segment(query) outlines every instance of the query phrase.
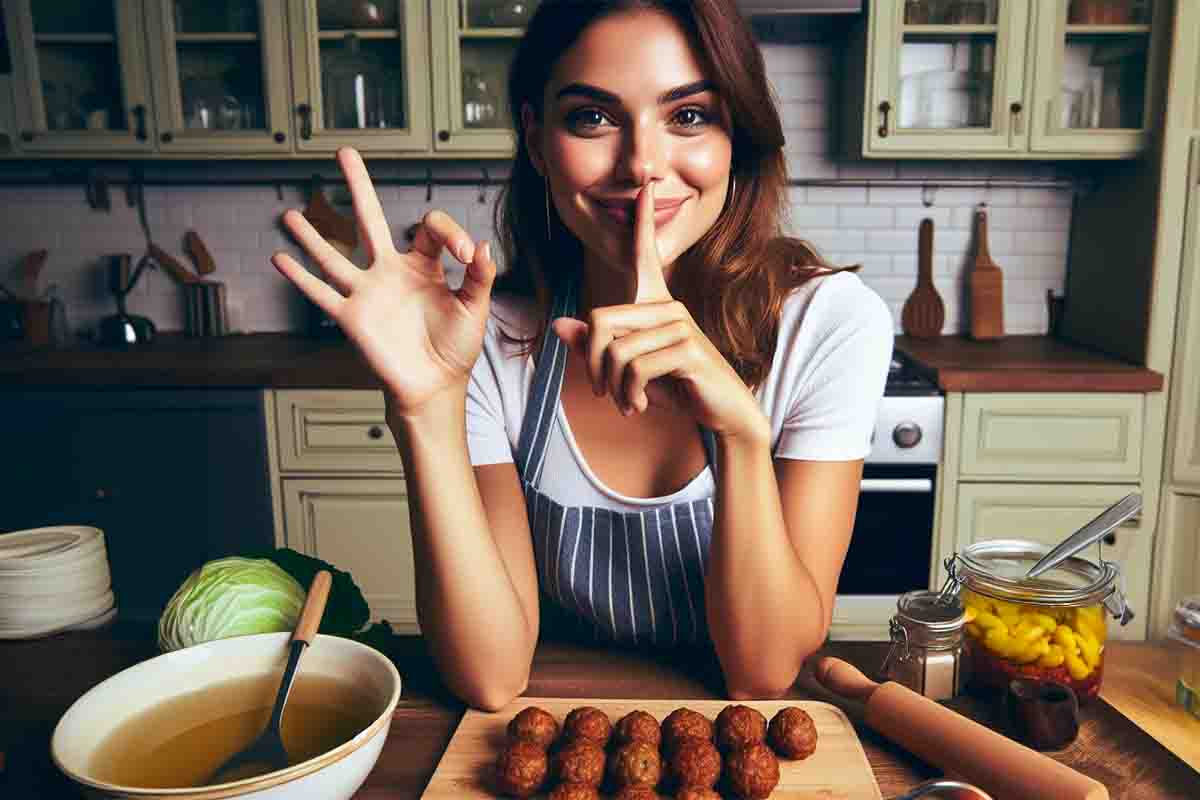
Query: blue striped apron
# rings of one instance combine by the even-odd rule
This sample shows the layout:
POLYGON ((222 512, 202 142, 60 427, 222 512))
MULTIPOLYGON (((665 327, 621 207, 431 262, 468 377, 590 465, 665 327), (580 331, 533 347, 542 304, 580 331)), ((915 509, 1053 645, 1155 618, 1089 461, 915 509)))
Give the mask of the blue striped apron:
MULTIPOLYGON (((530 398, 524 414, 518 447, 517 464, 523 484, 542 597, 542 628, 559 635, 580 635, 638 646, 665 646, 708 643, 704 596, 704 581, 713 524, 712 498, 652 506, 641 512, 625 512, 590 506, 563 506, 538 490, 550 433, 555 425, 568 348, 549 327, 537 361, 530 398)), ((575 313, 575 290, 571 284, 556 298, 550 320, 575 313)), ((708 462, 715 470, 715 440, 711 430, 701 429, 708 462)))

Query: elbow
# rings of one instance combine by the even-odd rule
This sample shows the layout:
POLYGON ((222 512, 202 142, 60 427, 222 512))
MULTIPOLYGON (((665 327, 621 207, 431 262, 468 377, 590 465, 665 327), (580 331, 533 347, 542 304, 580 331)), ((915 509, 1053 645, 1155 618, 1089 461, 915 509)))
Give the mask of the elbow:
POLYGON ((526 674, 520 681, 514 682, 489 681, 466 687, 457 688, 454 693, 470 707, 487 712, 495 712, 504 708, 528 688, 528 675, 526 674))
POLYGON ((794 681, 794 677, 790 682, 775 682, 767 681, 760 684, 744 683, 730 683, 727 688, 727 694, 731 700, 740 701, 767 700, 777 700, 787 695, 794 681))

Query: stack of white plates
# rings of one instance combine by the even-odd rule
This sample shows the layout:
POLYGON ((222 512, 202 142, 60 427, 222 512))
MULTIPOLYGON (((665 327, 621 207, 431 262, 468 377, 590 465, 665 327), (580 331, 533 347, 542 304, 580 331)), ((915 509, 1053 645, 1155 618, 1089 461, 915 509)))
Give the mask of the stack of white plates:
POLYGON ((117 615, 103 532, 93 527, 79 526, 58 526, 0 534, 0 639, 32 638, 70 629, 97 628, 109 622, 117 615))

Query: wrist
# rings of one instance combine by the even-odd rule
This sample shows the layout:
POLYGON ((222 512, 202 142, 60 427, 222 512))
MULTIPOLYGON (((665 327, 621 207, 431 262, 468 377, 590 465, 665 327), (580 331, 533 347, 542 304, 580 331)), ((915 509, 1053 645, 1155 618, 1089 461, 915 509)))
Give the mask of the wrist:
POLYGON ((402 408, 393 396, 385 391, 386 420, 398 442, 411 440, 416 437, 441 434, 463 428, 465 424, 465 410, 466 380, 450 385, 432 395, 417 408, 402 408))
POLYGON ((750 412, 740 417, 738 426, 714 432, 719 446, 725 448, 736 448, 740 450, 748 450, 765 448, 769 449, 771 436, 769 421, 755 403, 750 412))

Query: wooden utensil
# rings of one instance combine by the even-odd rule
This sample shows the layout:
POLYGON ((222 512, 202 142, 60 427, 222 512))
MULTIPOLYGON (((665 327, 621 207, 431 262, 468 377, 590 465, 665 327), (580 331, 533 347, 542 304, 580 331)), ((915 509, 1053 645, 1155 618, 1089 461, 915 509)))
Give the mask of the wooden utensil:
POLYGON ((236 754, 215 771, 207 784, 222 783, 253 777, 288 767, 288 757, 281 735, 280 727, 285 704, 304 649, 312 643, 321 622, 331 584, 332 576, 328 570, 320 570, 315 575, 310 586, 298 621, 291 639, 289 659, 281 680, 270 720, 265 730, 251 745, 236 754))
POLYGON ((319 233, 344 256, 349 258, 357 245, 358 238, 357 225, 353 219, 343 216, 332 207, 322 189, 319 176, 314 176, 308 204, 302 213, 319 233))
POLYGON ((970 337, 977 340, 997 339, 1004 336, 1004 314, 1002 272, 992 259, 988 248, 987 215, 981 208, 975 215, 976 253, 970 277, 970 337))
POLYGON ((197 272, 201 275, 211 274, 215 269, 215 263, 208 249, 195 231, 187 231, 184 240, 185 248, 196 265, 197 272))
POLYGON ((821 657, 814 665, 815 679, 826 689, 838 696, 865 704, 865 723, 882 735, 933 765, 978 786, 996 798, 1020 798, 1024 800, 1107 800, 1110 794, 1102 784, 1051 758, 1006 737, 958 713, 895 682, 876 683, 848 662, 832 657, 821 657))
MULTIPOLYGON (((497 797, 490 780, 493 765, 506 738, 506 726, 516 713, 530 705, 549 711, 561 724, 570 709, 583 706, 598 707, 614 721, 634 710, 646 711, 660 721, 677 708, 687 707, 714 719, 730 702, 710 700, 596 699, 518 697, 502 710, 492 713, 468 709, 457 727, 422 796, 428 800, 483 800, 497 797)), ((743 705, 755 708, 769 720, 783 707, 796 706, 806 711, 812 718, 819 735, 815 752, 805 760, 779 760, 780 779, 772 798, 836 798, 840 800, 880 800, 882 794, 853 725, 843 712, 832 704, 816 701, 780 700, 776 701, 738 701, 743 705)))
POLYGON ((933 338, 940 335, 945 319, 945 310, 943 301, 933 284, 932 271, 933 236, 934 223, 932 219, 926 218, 921 221, 919 229, 918 256, 918 277, 917 286, 904 304, 901 322, 904 333, 915 338, 933 338))
POLYGON ((38 298, 38 280, 49 251, 42 249, 30 252, 23 258, 20 271, 25 299, 34 300, 38 298))
POLYGON ((153 243, 149 243, 148 252, 153 260, 161 266, 180 284, 184 284, 198 282, 200 278, 185 267, 176 259, 153 243))

